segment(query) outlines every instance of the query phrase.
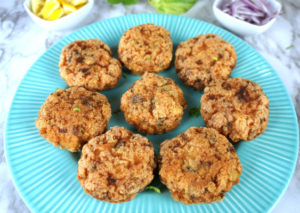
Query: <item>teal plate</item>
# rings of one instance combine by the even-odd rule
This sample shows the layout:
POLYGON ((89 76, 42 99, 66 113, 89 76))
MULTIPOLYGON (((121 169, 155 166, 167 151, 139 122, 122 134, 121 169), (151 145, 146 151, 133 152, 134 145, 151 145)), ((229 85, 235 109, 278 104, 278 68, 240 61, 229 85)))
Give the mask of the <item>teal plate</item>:
MULTIPOLYGON (((294 107, 287 91, 279 77, 265 59, 246 43, 234 35, 220 28, 202 21, 179 16, 156 14, 146 14, 142 15, 132 15, 105 20, 83 28, 66 37, 47 50, 31 67, 18 87, 8 115, 6 129, 5 146, 7 161, 17 189, 30 209, 34 212, 134 212, 139 213, 176 212, 267 212, 271 210, 287 188, 295 167, 298 150, 298 126, 294 107), (257 82, 263 89, 270 101, 270 113, 268 127, 264 133, 251 142, 241 142, 235 145, 243 167, 243 172, 240 178, 240 183, 232 188, 223 201, 211 204, 193 205, 184 205, 173 200, 168 190, 164 189, 160 195, 152 191, 141 192, 132 201, 119 204, 115 204, 99 201, 85 194, 76 177, 77 173, 77 162, 79 155, 55 147, 42 138, 34 125, 40 108, 49 94, 53 92, 58 88, 67 88, 66 83, 60 78, 58 68, 59 56, 63 47, 74 40, 94 38, 99 38, 109 45, 116 56, 119 39, 125 31, 132 26, 150 22, 162 26, 170 31, 175 48, 181 42, 202 33, 213 33, 221 35, 224 39, 233 44, 238 56, 236 67, 233 71, 231 77, 241 77, 257 82)), ((160 143, 164 140, 175 136, 192 126, 204 126, 203 119, 190 116, 188 112, 190 108, 198 106, 202 94, 184 85, 176 75, 173 62, 172 67, 159 74, 174 79, 183 90, 188 106, 183 119, 179 127, 167 134, 150 136, 148 137, 155 145, 156 152, 158 153, 160 143)), ((118 110, 121 96, 135 80, 141 78, 123 70, 127 77, 122 77, 116 88, 103 92, 108 98, 112 106, 113 112, 118 110)), ((121 112, 114 112, 109 126, 121 125, 135 132, 133 127, 127 124, 121 112)))

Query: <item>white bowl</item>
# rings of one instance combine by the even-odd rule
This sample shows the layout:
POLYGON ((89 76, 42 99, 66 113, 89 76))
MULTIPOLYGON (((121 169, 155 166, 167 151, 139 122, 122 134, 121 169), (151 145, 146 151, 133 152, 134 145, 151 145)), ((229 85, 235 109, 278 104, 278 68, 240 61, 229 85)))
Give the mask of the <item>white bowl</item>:
POLYGON ((31 11, 30 7, 31 3, 29 2, 32 0, 25 0, 24 3, 24 7, 29 16, 33 19, 32 20, 44 28, 48 30, 62 31, 63 30, 70 30, 76 28, 87 16, 91 10, 93 6, 94 2, 94 0, 88 0, 88 2, 82 7, 76 11, 73 12, 65 16, 53 21, 48 21, 41 18, 36 15, 31 11))
MULTIPOLYGON (((271 27, 271 26, 275 21, 278 16, 275 17, 265 24, 260 26, 260 25, 251 24, 245 21, 240 20, 226 13, 219 9, 219 6, 222 1, 223 0, 215 0, 212 7, 213 9, 214 14, 217 20, 226 28, 240 35, 254 35, 259 34, 265 31, 271 27)), ((281 10, 281 4, 279 3, 275 0, 268 0, 268 1, 273 9, 279 11, 281 10)))

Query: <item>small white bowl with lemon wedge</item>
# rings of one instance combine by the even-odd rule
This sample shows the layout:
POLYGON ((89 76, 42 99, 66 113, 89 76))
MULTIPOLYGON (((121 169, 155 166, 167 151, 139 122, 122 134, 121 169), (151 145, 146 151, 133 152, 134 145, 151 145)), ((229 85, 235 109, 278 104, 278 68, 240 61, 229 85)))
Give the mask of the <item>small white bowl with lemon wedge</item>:
POLYGON ((42 27, 48 30, 60 31, 67 30, 71 30, 79 26, 87 16, 91 10, 94 4, 94 0, 88 0, 87 2, 83 0, 34 0, 36 1, 30 0, 24 0, 24 7, 26 11, 33 21, 40 25, 42 27), (78 7, 73 6, 68 2, 75 2, 75 4, 78 4, 78 7), (40 10, 38 15, 33 12, 34 9, 36 11, 40 10), (47 7, 45 8, 43 7, 47 1, 47 7), (58 5, 56 4, 60 4, 60 8, 58 5))

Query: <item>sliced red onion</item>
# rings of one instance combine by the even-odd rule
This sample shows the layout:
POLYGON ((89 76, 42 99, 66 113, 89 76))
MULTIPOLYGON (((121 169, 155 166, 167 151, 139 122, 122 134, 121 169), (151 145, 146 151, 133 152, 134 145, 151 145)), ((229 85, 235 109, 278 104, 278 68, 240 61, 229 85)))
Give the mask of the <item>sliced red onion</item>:
POLYGON ((268 0, 224 0, 222 5, 221 3, 220 8, 220 9, 224 12, 238 19, 249 22, 250 23, 258 25, 264 25, 279 14, 279 11, 273 11, 272 8, 267 1, 268 0))
POLYGON ((255 22, 255 24, 260 24, 262 22, 256 17, 252 17, 253 22, 255 22))
POLYGON ((242 1, 243 3, 251 9, 253 10, 251 11, 260 11, 259 7, 257 7, 257 5, 252 4, 252 2, 251 1, 243 0, 242 1))

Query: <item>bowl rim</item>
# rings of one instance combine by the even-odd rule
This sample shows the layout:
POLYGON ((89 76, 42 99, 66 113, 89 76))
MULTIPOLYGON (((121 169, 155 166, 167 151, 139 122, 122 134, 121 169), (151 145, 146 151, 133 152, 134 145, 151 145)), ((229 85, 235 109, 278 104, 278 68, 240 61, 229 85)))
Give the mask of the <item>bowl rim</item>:
POLYGON ((25 0, 23 4, 24 7, 27 13, 34 19, 38 20, 39 22, 43 22, 43 24, 47 24, 51 23, 52 24, 60 22, 63 20, 69 19, 69 17, 72 17, 80 13, 83 9, 84 8, 91 5, 91 7, 94 3, 94 0, 88 0, 88 2, 83 6, 77 10, 64 16, 59 18, 55 20, 46 20, 38 16, 34 13, 32 12, 30 8, 31 0, 25 0))
MULTIPOLYGON (((235 17, 228 14, 224 12, 217 6, 222 0, 214 0, 214 2, 212 6, 213 10, 215 14, 218 13, 224 15, 240 24, 250 27, 255 28, 264 28, 268 26, 273 24, 273 22, 277 19, 279 15, 276 16, 271 19, 266 23, 262 25, 258 25, 254 24, 238 19, 235 17)), ((267 1, 274 5, 277 5, 279 12, 281 11, 282 7, 281 3, 275 0, 269 0, 267 1)))

